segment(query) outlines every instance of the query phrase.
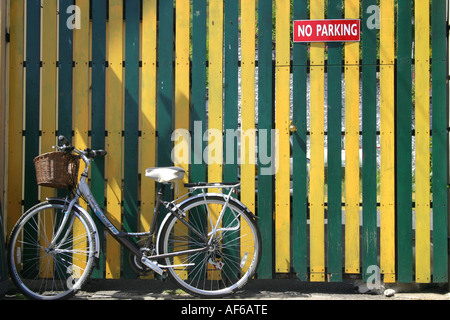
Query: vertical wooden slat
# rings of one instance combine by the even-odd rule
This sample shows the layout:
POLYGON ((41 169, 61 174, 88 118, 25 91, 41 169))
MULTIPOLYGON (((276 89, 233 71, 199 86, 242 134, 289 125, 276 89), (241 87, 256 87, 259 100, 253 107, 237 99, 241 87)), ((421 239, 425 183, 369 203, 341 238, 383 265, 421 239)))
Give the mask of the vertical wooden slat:
POLYGON ((33 160, 39 153, 39 121, 40 109, 40 43, 41 13, 40 0, 28 0, 26 8, 27 13, 26 42, 26 81, 25 106, 26 118, 25 125, 25 170, 24 203, 26 211, 38 202, 38 189, 33 160))
POLYGON ((416 151, 415 174, 415 192, 416 196, 415 209, 415 240, 416 248, 415 252, 416 264, 416 282, 421 283, 427 283, 431 281, 430 258, 430 117, 430 95, 430 63, 429 59, 430 55, 429 14, 429 2, 423 1, 416 1, 415 4, 415 143, 416 151))
MULTIPOLYGON (((237 147, 238 111, 238 48, 239 24, 238 20, 239 8, 239 1, 227 2, 224 8, 224 111, 224 132, 225 134, 223 174, 224 181, 229 182, 233 182, 238 181, 237 147)), ((246 29, 242 28, 243 32, 246 29)))
POLYGON ((23 153, 22 149, 23 141, 23 85, 24 71, 23 67, 24 55, 24 0, 10 0, 10 47, 9 70, 9 108, 8 131, 8 169, 7 183, 8 187, 7 192, 7 202, 6 231, 8 235, 19 218, 22 212, 22 161, 23 153))
MULTIPOLYGON (((241 41, 246 44, 241 47, 241 116, 242 120, 241 125, 241 145, 240 157, 241 165, 241 201, 248 207, 251 212, 255 212, 255 166, 256 162, 255 155, 256 138, 255 121, 255 16, 255 0, 245 0, 241 2, 241 41)), ((243 226, 241 230, 241 235, 245 234, 249 232, 248 226, 243 226)), ((241 256, 244 252, 243 243, 241 246, 241 256)), ((245 246, 253 244, 245 243, 245 246)))
MULTIPOLYGON (((310 115, 310 125, 311 129, 310 136, 311 153, 310 160, 310 254, 311 281, 325 281, 325 257, 324 212, 324 43, 312 43, 310 49, 311 54, 310 83, 311 92, 310 115)), ((316 1, 311 4, 310 19, 324 19, 324 1, 316 1)))
MULTIPOLYGON (((6 158, 5 154, 7 145, 6 140, 7 125, 6 110, 6 77, 7 73, 6 66, 7 55, 6 46, 6 38, 7 0, 0 2, 0 105, 0 119, 3 119, 0 123, 2 127, 0 130, 0 171, 3 177, 0 181, 0 211, 5 212, 3 207, 5 203, 4 199, 5 193, 6 174, 5 170, 6 158)), ((2 228, 4 225, 2 216, 1 225, 2 228)), ((5 232, 2 229, 0 232, 5 232)))
MULTIPOLYGON (((106 57, 106 0, 92 1, 92 98, 92 118, 91 145, 93 149, 105 149, 105 101, 106 69, 105 65, 106 57)), ((104 208, 105 192, 105 161, 104 157, 98 157, 91 163, 91 189, 95 199, 101 208, 104 208)), ((100 237, 101 243, 101 252, 99 264, 99 268, 94 269, 91 277, 96 278, 103 278, 104 270, 104 237, 100 237)), ((96 224, 100 234, 104 234, 104 226, 96 220, 96 224)))
MULTIPOLYGON (((308 43, 299 43, 294 45, 293 54, 293 94, 293 124, 296 128, 292 135, 292 166, 293 170, 292 175, 292 203, 293 253, 293 266, 299 280, 308 280, 308 265, 307 216, 308 212, 307 195, 308 185, 307 156, 307 101, 306 97, 307 85, 307 67, 308 43)), ((300 0, 294 1, 294 10, 293 14, 294 20, 307 18, 307 2, 300 0)))
POLYGON ((367 0, 363 2, 363 21, 370 21, 373 23, 362 23, 362 89, 362 148, 362 206, 363 216, 362 220, 363 224, 362 229, 362 273, 364 281, 373 274, 372 269, 367 269, 371 266, 378 265, 377 258, 377 180, 377 148, 376 144, 377 138, 376 132, 377 118, 377 55, 377 36, 378 30, 375 21, 369 20, 374 13, 373 9, 377 2, 376 0, 367 0))
POLYGON ((380 43, 380 113, 381 149, 380 194, 381 215, 380 238, 380 261, 381 273, 383 273, 385 282, 395 282, 395 167, 394 163, 395 147, 394 143, 395 135, 395 128, 394 115, 395 111, 394 80, 394 4, 392 0, 382 1, 380 10, 381 18, 380 43))
POLYGON ((273 266, 272 260, 273 256, 272 248, 273 236, 273 170, 275 166, 274 159, 274 149, 272 145, 273 113, 273 77, 272 54, 272 1, 264 0, 258 1, 258 146, 259 153, 258 160, 258 214, 260 218, 258 224, 262 237, 262 246, 261 261, 258 270, 258 278, 266 279, 272 278, 273 266), (262 163, 263 144, 266 148, 266 154, 271 160, 270 164, 262 163), (262 131, 266 131, 266 137, 263 138, 262 131))
POLYGON ((82 150, 88 147, 89 113, 89 50, 90 46, 89 41, 89 16, 85 13, 89 12, 89 0, 78 0, 77 5, 80 9, 80 29, 74 28, 74 48, 73 57, 75 65, 74 66, 74 80, 73 89, 74 95, 73 112, 74 134, 73 145, 82 150))
MULTIPOLYGON (((176 165, 184 169, 186 173, 175 192, 175 198, 184 195, 187 191, 183 184, 189 181, 189 159, 190 133, 189 135, 190 121, 189 113, 190 105, 190 83, 189 79, 190 65, 189 51, 190 39, 190 1, 176 0, 176 17, 175 26, 176 30, 175 49, 175 92, 174 96, 175 102, 175 131, 173 136, 174 140, 174 145, 173 160, 176 165)), ((180 264, 186 257, 174 257, 174 264, 180 264)), ((187 271, 179 271, 179 275, 184 278, 187 278, 187 271)), ((187 227, 183 227, 184 231, 176 231, 182 233, 188 233, 187 227)), ((186 247, 182 247, 178 250, 189 249, 186 247)))
MULTIPOLYGON (((28 210, 38 202, 38 189, 33 160, 39 153, 39 129, 40 103, 40 45, 41 13, 40 0, 29 0, 26 4, 26 81, 25 104, 25 144, 24 173, 24 210, 28 210)), ((37 230, 28 228, 24 236, 24 244, 23 253, 29 255, 37 260, 39 253, 32 249, 27 243, 31 243, 37 239, 37 230)), ((30 260, 24 262, 24 268, 32 270, 32 273, 39 271, 39 265, 30 260)))
MULTIPOLYGON (((174 160, 175 164, 183 168, 186 172, 182 182, 186 184, 189 180, 189 150, 190 136, 182 133, 188 133, 190 126, 190 118, 189 113, 190 103, 190 75, 189 77, 190 67, 189 47, 190 31, 190 4, 188 1, 176 0, 176 25, 175 62, 175 115, 174 160)), ((181 183, 175 196, 179 196, 184 195, 187 191, 181 183)))
POLYGON ((172 142, 171 144, 172 124, 173 98, 173 11, 173 1, 159 1, 158 48, 158 116, 157 120, 158 140, 158 166, 170 166, 172 163, 171 158, 172 142))
POLYGON ((432 183, 433 187, 433 282, 448 282, 448 244, 447 240, 448 232, 447 226, 448 222, 447 211, 448 204, 447 195, 447 188, 446 184, 448 171, 446 166, 441 164, 448 163, 448 156, 447 152, 448 140, 446 132, 446 125, 448 118, 447 106, 446 85, 447 54, 446 45, 446 6, 445 1, 433 1, 431 17, 432 21, 432 85, 432 99, 433 103, 432 107, 433 115, 432 129, 433 134, 432 138, 433 162, 433 179, 432 183))
POLYGON ((156 165, 156 88, 157 84, 156 79, 157 72, 156 67, 157 19, 157 0, 144 0, 142 10, 143 14, 142 23, 142 79, 141 86, 142 98, 140 110, 141 116, 141 164, 141 215, 140 220, 142 227, 142 231, 148 231, 150 228, 151 220, 153 216, 153 210, 155 203, 155 183, 151 179, 144 177, 145 169, 156 165))
POLYGON ((240 154, 241 168, 241 201, 249 208, 251 212, 255 212, 255 145, 256 141, 255 122, 255 0, 245 0, 241 2, 241 41, 246 44, 241 47, 242 56, 241 67, 241 113, 242 117, 241 134, 241 150, 240 154))
MULTIPOLYGON (((57 40, 57 4, 56 0, 43 1, 43 17, 42 46, 42 114, 41 125, 42 129, 41 138, 41 153, 51 152, 56 141, 55 137, 56 125, 56 82, 57 40)), ((50 196, 55 191, 47 189, 44 193, 50 196)), ((45 196, 41 196, 41 199, 45 199, 45 196)))
MULTIPOLYGON (((41 134, 41 153, 44 153, 53 151, 52 147, 55 145, 56 117, 56 84, 57 38, 57 4, 56 0, 51 0, 43 3, 43 20, 42 43, 42 103, 41 134)), ((41 200, 54 194, 54 189, 41 188, 41 200)))
MULTIPOLYGON (((342 96, 342 43, 328 43, 328 76, 327 80, 328 90, 328 107, 327 122, 328 127, 327 140, 327 166, 328 208, 327 212, 328 218, 327 231, 328 235, 327 246, 327 254, 328 260, 327 267, 327 271, 330 281, 342 281, 342 177, 341 140, 342 122, 342 96)), ((328 1, 328 19, 342 19, 342 0, 328 1)))
MULTIPOLYGON (((173 9, 173 1, 160 1, 158 5, 158 15, 159 19, 158 26, 158 86, 157 91, 158 95, 157 106, 157 166, 172 166, 171 153, 173 146, 171 138, 173 127, 173 70, 174 30, 173 22, 174 16, 173 9)), ((172 198, 171 192, 166 187, 166 192, 163 199, 167 201, 172 198)), ((159 215, 161 223, 164 214, 159 215)), ((163 207, 162 212, 165 212, 163 207)))
MULTIPOLYGON (((136 232, 138 219, 138 162, 139 124, 139 69, 140 47, 139 37, 140 27, 140 0, 128 0, 126 5, 125 28, 125 78, 124 117, 124 182, 123 199, 124 203, 123 222, 124 229, 129 232, 136 232)), ((124 249, 123 260, 123 276, 127 279, 137 277, 127 262, 129 251, 124 249)))
POLYGON ((73 93, 72 89, 73 75, 73 30, 67 27, 68 18, 74 13, 67 9, 74 4, 74 0, 59 0, 59 38, 58 49, 59 53, 58 62, 58 135, 63 135, 70 140, 72 136, 72 121, 73 115, 72 111, 73 93))
MULTIPOLYGON (((222 137, 223 127, 223 37, 223 0, 210 0, 209 5, 209 94, 208 117, 208 178, 209 182, 218 182, 222 181, 223 167, 223 141, 222 137)), ((221 208, 215 206, 210 208, 214 221, 218 217, 221 208)), ((212 271, 208 273, 208 279, 217 279, 221 277, 220 273, 212 271)), ((213 189, 211 191, 218 191, 213 189)))
POLYGON ((412 205, 412 137, 411 133, 412 127, 412 63, 411 59, 412 45, 412 0, 408 1, 402 1, 398 3, 397 43, 398 50, 397 57, 397 115, 397 137, 396 149, 397 153, 397 211, 398 279, 399 282, 413 282, 413 248, 412 205))
MULTIPOLYGON (((238 181, 238 140, 238 72, 239 68, 238 64, 239 38, 239 1, 226 2, 224 9, 224 93, 223 111, 224 137, 224 152, 223 175, 223 181, 228 182, 234 182, 238 181)), ((234 241, 238 247, 239 234, 231 235, 226 236, 230 242, 234 241)), ((229 253, 234 255, 235 259, 239 259, 239 249, 229 253)), ((228 219, 231 213, 225 213, 224 219, 228 219)), ((229 270, 229 266, 225 266, 225 273, 229 270)))
POLYGON ((207 9, 206 0, 194 0, 192 10, 193 11, 192 20, 192 83, 195 88, 192 93, 191 127, 193 128, 192 137, 191 161, 190 178, 192 182, 206 181, 206 167, 203 155, 205 144, 203 140, 203 135, 206 130, 206 37, 206 31, 207 27, 206 16, 207 9))
POLYGON ((223 92, 222 80, 223 54, 222 50, 223 36, 223 0, 211 0, 209 4, 209 107, 208 115, 209 119, 209 130, 208 139, 209 143, 208 148, 212 148, 208 152, 210 158, 208 158, 208 180, 212 182, 218 182, 222 181, 222 161, 223 157, 222 152, 222 147, 223 143, 221 138, 223 125, 222 123, 223 115, 223 100, 222 96, 223 92), (215 138, 217 141, 211 139, 212 133, 216 133, 215 138))
MULTIPOLYGON (((123 100, 122 86, 123 76, 122 71, 123 51, 123 8, 121 0, 109 0, 109 9, 108 45, 107 45, 109 65, 107 75, 107 110, 106 129, 108 130, 107 147, 107 170, 106 172, 108 181, 106 194, 107 200, 107 207, 108 217, 115 226, 120 228, 122 220, 121 214, 122 190, 122 138, 123 100)), ((106 278, 120 278, 120 245, 108 234, 106 248, 106 278)))
MULTIPOLYGON (((359 242, 360 238, 359 231, 360 224, 359 213, 360 192, 359 169, 359 101, 356 95, 359 91, 359 42, 350 43, 348 41, 345 45, 345 160, 345 260, 345 273, 359 273, 360 269, 359 252, 360 247, 359 242)), ((345 17, 349 19, 355 19, 359 17, 359 1, 355 0, 346 0, 345 5, 345 17)))
MULTIPOLYGON (((41 154, 53 151, 53 147, 56 141, 55 137, 56 125, 56 86, 57 34, 57 0, 50 0, 42 3, 42 82, 42 106, 41 110, 42 114, 41 121, 41 154)), ((45 270, 41 270, 41 276, 50 276, 53 269, 53 261, 46 256, 41 256, 41 265, 46 265, 50 267, 45 270)), ((55 189, 42 187, 40 189, 40 198, 43 202, 46 198, 55 196, 55 189)), ((53 223, 47 222, 43 222, 41 227, 45 228, 45 233, 50 236, 52 234, 53 223)), ((45 246, 44 240, 41 240, 41 245, 45 246)))
POLYGON ((290 196, 289 192, 290 170, 289 122, 290 104, 289 100, 290 60, 290 27, 289 23, 290 9, 290 1, 284 0, 276 1, 276 44, 275 79, 275 118, 276 132, 278 144, 276 150, 276 156, 275 199, 275 271, 281 273, 290 271, 290 196))
MULTIPOLYGON (((74 46, 73 57, 74 61, 73 82, 73 118, 74 134, 73 145, 78 149, 83 150, 89 146, 88 135, 90 119, 89 100, 90 96, 89 75, 89 70, 90 34, 89 36, 90 23, 89 16, 85 13, 89 12, 89 0, 77 0, 76 4, 79 8, 81 14, 78 18, 80 19, 79 23, 80 28, 75 28, 73 37, 74 41, 74 46)), ((81 228, 81 222, 76 222, 74 226, 74 238, 81 228)), ((82 251, 86 246, 85 242, 80 241, 73 244, 82 251)), ((74 254, 73 259, 78 260, 85 259, 84 255, 74 254)), ((80 203, 87 209, 87 204, 83 201, 80 203)), ((82 165, 80 172, 84 169, 82 165)))

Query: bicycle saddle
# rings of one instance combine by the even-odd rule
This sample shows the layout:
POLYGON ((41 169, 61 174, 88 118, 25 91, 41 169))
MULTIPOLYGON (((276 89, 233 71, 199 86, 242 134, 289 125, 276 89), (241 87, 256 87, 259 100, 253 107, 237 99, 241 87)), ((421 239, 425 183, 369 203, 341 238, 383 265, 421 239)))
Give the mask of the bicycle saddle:
POLYGON ((146 176, 160 183, 170 183, 179 180, 183 179, 185 172, 185 170, 179 167, 157 167, 153 168, 150 168, 146 169, 145 176, 146 176))

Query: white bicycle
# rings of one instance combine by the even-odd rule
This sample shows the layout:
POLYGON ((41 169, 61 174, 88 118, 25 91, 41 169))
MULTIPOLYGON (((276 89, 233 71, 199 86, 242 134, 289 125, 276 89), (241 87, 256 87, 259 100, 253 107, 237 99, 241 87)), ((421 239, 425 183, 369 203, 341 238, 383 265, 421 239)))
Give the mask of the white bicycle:
POLYGON ((129 262, 135 272, 139 274, 154 272, 164 278, 168 276, 183 289, 194 295, 205 297, 217 297, 233 293, 244 285, 256 272, 261 257, 261 238, 254 214, 232 195, 240 183, 195 183, 185 184, 189 192, 175 200, 168 202, 162 199, 165 186, 182 179, 185 173, 183 169, 175 167, 146 169, 146 176, 157 181, 159 185, 151 228, 146 232, 123 232, 116 228, 104 213, 94 198, 87 183, 88 171, 92 159, 107 154, 102 150, 79 150, 70 145, 65 137, 60 136, 58 140, 62 143, 54 157, 75 159, 62 164, 66 176, 71 176, 73 183, 65 182, 73 188, 73 198, 50 198, 28 210, 13 228, 8 245, 8 260, 11 277, 16 286, 28 297, 34 299, 60 299, 72 297, 83 285, 98 262, 100 251, 99 233, 92 217, 79 203, 79 197, 85 199, 94 215, 117 241, 131 252, 129 262), (161 204, 169 211, 158 226, 158 219, 161 204), (77 162, 80 158, 86 165, 78 180, 77 162))

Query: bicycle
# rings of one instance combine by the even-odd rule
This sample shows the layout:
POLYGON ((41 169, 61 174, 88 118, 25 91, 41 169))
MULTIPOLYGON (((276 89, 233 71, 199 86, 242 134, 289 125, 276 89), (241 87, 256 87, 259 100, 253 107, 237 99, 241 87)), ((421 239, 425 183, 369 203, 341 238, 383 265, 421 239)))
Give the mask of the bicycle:
POLYGON ((73 156, 84 161, 85 169, 78 177, 77 168, 69 167, 76 173, 70 198, 49 198, 28 210, 19 220, 12 230, 8 246, 8 261, 11 277, 14 283, 24 295, 32 299, 52 300, 69 298, 75 295, 90 276, 94 267, 98 267, 100 251, 99 233, 93 218, 79 203, 80 197, 86 201, 94 216, 119 243, 130 251, 131 257, 129 262, 138 274, 154 272, 164 279, 169 276, 180 288, 195 296, 206 297, 218 297, 230 294, 241 288, 255 275, 261 257, 261 238, 256 221, 257 217, 233 195, 241 183, 185 183, 188 192, 172 201, 163 201, 164 189, 166 185, 177 183, 183 178, 185 171, 179 167, 149 168, 144 174, 158 183, 154 212, 149 230, 145 232, 121 232, 107 217, 94 198, 87 181, 90 162, 97 157, 106 155, 106 151, 86 149, 82 151, 72 146, 65 137, 59 136, 59 141, 62 145, 56 147, 55 154, 73 156), (159 224, 158 220, 161 204, 167 209, 167 213, 159 224))

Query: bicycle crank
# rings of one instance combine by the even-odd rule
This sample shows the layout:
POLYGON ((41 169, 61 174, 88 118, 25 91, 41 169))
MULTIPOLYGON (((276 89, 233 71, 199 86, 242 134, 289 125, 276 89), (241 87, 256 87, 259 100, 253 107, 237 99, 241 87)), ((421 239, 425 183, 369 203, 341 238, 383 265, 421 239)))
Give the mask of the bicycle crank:
POLYGON ((168 275, 167 274, 164 270, 159 267, 157 263, 152 261, 145 257, 142 257, 141 262, 146 266, 154 271, 164 278, 168 275))

